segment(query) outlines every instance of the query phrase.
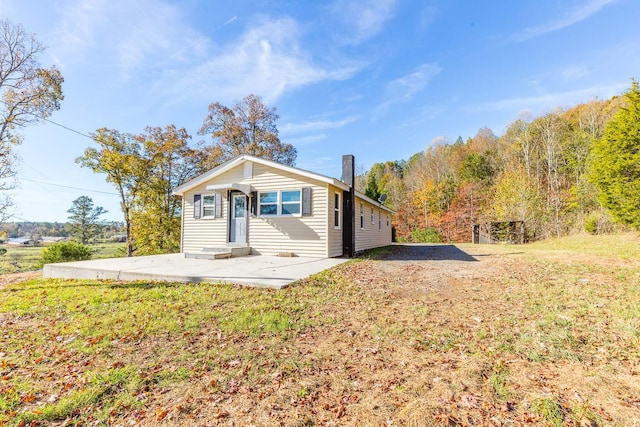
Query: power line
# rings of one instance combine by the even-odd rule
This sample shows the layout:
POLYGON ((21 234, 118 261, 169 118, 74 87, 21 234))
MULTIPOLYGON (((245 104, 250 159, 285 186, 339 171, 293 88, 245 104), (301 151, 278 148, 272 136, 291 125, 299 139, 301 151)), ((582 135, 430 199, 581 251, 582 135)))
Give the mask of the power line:
POLYGON ((24 218, 19 217, 15 215, 8 215, 7 219, 8 218, 14 218, 22 221, 25 222, 35 223, 37 221, 31 221, 24 218))
POLYGON ((61 124, 53 121, 44 117, 34 114, 37 117, 45 121, 60 127, 64 129, 72 132, 90 139, 95 142, 95 138, 82 132, 76 130, 61 124))
MULTIPOLYGON (((49 123, 60 127, 64 129, 82 136, 95 141, 95 138, 87 134, 69 127, 65 125, 58 123, 39 114, 31 111, 25 113, 29 114, 49 123)), ((9 105, 6 101, 0 100, 4 104, 9 107, 9 105)))
POLYGON ((83 188, 71 186, 59 184, 47 182, 35 180, 30 179, 22 177, 21 180, 27 181, 40 184, 48 185, 65 188, 79 190, 96 193, 111 195, 119 196, 119 194, 111 192, 102 191, 83 188))

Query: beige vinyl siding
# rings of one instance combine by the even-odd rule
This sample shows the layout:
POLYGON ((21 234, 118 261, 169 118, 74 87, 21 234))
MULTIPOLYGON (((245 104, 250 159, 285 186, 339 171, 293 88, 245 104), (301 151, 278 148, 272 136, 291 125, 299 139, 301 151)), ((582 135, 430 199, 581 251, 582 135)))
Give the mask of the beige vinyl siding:
POLYGON ((249 181, 255 191, 293 190, 311 186, 312 191, 312 215, 307 217, 274 216, 270 217, 251 217, 248 232, 248 237, 252 251, 256 253, 273 255, 282 252, 291 252, 299 256, 320 257, 327 257, 327 244, 326 214, 327 210, 326 184, 313 181, 302 181, 298 175, 291 174, 262 165, 254 163, 253 172, 253 178, 249 181))
POLYGON ((390 245, 392 236, 391 227, 391 214, 385 210, 366 201, 356 196, 356 203, 355 201, 356 213, 355 241, 356 253, 364 250, 383 246, 390 245), (360 204, 362 203, 364 207, 364 228, 360 228, 360 204), (370 213, 372 208, 374 213, 374 220, 372 225, 370 213), (379 215, 381 215, 381 226, 379 230, 379 215), (387 216, 390 219, 387 225, 387 216))
POLYGON ((205 187, 209 184, 204 184, 184 194, 183 198, 182 237, 182 252, 198 252, 205 248, 223 247, 227 245, 228 209, 228 203, 226 195, 226 191, 216 192, 206 191, 205 187), (194 219, 194 194, 213 194, 222 197, 222 208, 223 216, 219 218, 206 218, 194 219))
POLYGON ((328 191, 328 204, 326 212, 327 212, 327 220, 326 224, 328 232, 328 257, 337 257, 343 255, 343 245, 342 241, 343 225, 343 214, 342 210, 343 196, 343 191, 336 187, 330 185, 328 191), (337 229, 334 224, 334 201, 335 193, 339 193, 340 205, 340 225, 337 229))
POLYGON ((273 255, 283 252, 290 252, 299 256, 318 257, 329 257, 327 249, 327 184, 315 181, 302 181, 299 175, 292 174, 257 163, 253 163, 252 177, 244 178, 244 163, 206 182, 196 189, 185 193, 185 207, 183 217, 183 252, 198 251, 204 247, 226 246, 228 238, 228 225, 229 209, 226 190, 220 192, 223 196, 223 217, 214 219, 193 219, 193 195, 204 193, 206 185, 229 183, 251 184, 253 191, 299 190, 309 186, 312 190, 312 215, 305 217, 283 216, 250 216, 247 228, 247 240, 252 249, 252 253, 259 254, 273 255))

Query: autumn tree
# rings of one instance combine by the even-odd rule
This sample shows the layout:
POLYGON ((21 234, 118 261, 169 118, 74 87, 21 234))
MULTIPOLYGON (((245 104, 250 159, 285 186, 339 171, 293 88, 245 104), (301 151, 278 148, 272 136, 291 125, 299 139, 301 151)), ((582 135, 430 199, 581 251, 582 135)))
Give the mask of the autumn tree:
POLYGON ((537 139, 541 148, 543 164, 543 169, 545 172, 544 180, 546 185, 546 195, 547 209, 552 214, 553 234, 557 236, 561 235, 561 228, 560 215, 563 204, 563 196, 561 192, 563 189, 563 181, 562 168, 565 160, 563 145, 567 138, 569 131, 568 124, 560 110, 557 110, 537 118, 532 124, 537 139))
POLYGON ((600 200, 614 218, 628 225, 640 230, 640 86, 637 80, 633 80, 631 87, 624 95, 625 103, 607 124, 602 138, 595 142, 592 155, 591 174, 591 179, 600 191, 600 200))
POLYGON ((404 172, 404 161, 387 161, 383 163, 375 163, 365 175, 364 179, 365 183, 364 194, 375 200, 379 200, 383 193, 386 197, 384 205, 396 209, 404 191, 404 184, 402 180, 404 172))
POLYGON ((142 166, 136 169, 145 173, 132 209, 133 233, 137 252, 143 254, 177 252, 180 246, 180 229, 181 199, 173 194, 173 189, 199 173, 203 155, 202 151, 189 147, 188 143, 191 137, 184 128, 177 129, 173 124, 165 127, 147 127, 144 134, 132 136, 141 148, 136 160, 142 166))
POLYGON ((487 211, 482 214, 483 219, 490 221, 524 221, 530 237, 539 236, 542 232, 542 224, 545 219, 545 211, 544 195, 538 183, 530 177, 528 177, 522 167, 506 170, 497 177, 495 185, 492 190, 492 195, 487 211))
POLYGON ((132 236, 132 210, 146 178, 146 165, 139 161, 141 148, 139 143, 129 135, 118 131, 105 128, 101 128, 91 135, 93 140, 98 144, 98 148, 90 147, 85 150, 83 156, 77 158, 75 162, 96 172, 105 174, 107 182, 112 183, 117 189, 120 199, 120 206, 124 217, 127 246, 127 256, 133 256, 134 246, 132 236))
POLYGON ((208 162, 210 166, 215 166, 241 154, 247 154, 275 161, 287 165, 294 165, 297 155, 297 150, 291 144, 283 143, 279 140, 276 124, 279 117, 275 107, 270 108, 265 105, 260 97, 255 95, 250 95, 230 108, 216 102, 209 105, 208 113, 198 133, 202 135, 211 134, 214 144, 208 147, 208 162))
POLYGON ((105 173, 108 182, 114 184, 120 197, 120 204, 124 216, 127 241, 127 255, 132 256, 134 252, 142 254, 163 253, 174 252, 179 249, 181 204, 180 199, 172 193, 173 189, 203 171, 206 153, 200 148, 190 148, 188 144, 191 137, 185 129, 170 125, 165 127, 146 127, 145 133, 137 135, 125 134, 109 129, 99 129, 92 136, 99 148, 89 147, 76 161, 98 173, 105 173))
POLYGON ((70 215, 66 224, 66 228, 76 240, 85 245, 100 232, 101 225, 100 216, 108 212, 102 207, 98 206, 94 207, 93 200, 87 196, 81 196, 73 201, 71 208, 67 211, 70 215))
POLYGON ((11 179, 15 173, 15 160, 14 147, 22 141, 18 131, 26 126, 36 123, 48 117, 60 107, 60 103, 63 99, 62 89, 63 77, 55 67, 41 68, 37 57, 44 51, 44 47, 33 35, 26 32, 21 25, 14 24, 7 20, 0 20, 0 96, 2 101, 0 105, 0 220, 4 220, 12 201, 6 192, 12 188, 11 179))

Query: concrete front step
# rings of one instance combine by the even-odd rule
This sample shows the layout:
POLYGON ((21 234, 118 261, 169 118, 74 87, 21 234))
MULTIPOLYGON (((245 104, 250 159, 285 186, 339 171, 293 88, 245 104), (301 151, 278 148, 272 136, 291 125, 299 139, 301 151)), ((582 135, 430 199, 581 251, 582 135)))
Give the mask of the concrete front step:
POLYGON ((202 250, 198 252, 191 252, 185 253, 185 258, 200 259, 222 259, 234 257, 240 257, 250 255, 252 249, 248 246, 229 246, 227 247, 212 247, 202 248, 202 250))

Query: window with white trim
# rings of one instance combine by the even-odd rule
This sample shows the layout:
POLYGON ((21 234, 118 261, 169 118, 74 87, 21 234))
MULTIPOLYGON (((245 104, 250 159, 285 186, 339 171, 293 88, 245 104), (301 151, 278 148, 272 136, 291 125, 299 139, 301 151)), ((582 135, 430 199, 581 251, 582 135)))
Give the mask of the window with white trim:
POLYGON ((259 215, 263 216, 278 215, 278 191, 272 191, 268 192, 259 192, 259 215))
POLYGON ((360 228, 363 229, 364 229, 365 225, 364 214, 364 204, 362 203, 360 203, 360 228))
POLYGON ((206 218, 213 218, 222 217, 221 208, 222 200, 219 194, 211 193, 207 194, 193 194, 193 216, 195 219, 206 218))
POLYGON ((340 228, 340 207, 341 209, 340 202, 340 196, 338 192, 334 193, 334 227, 336 228, 340 228))
POLYGON ((382 228, 381 214, 381 210, 378 210, 378 228, 380 232, 382 228))
POLYGON ((374 223, 374 209, 375 208, 371 207, 371 212, 370 217, 372 226, 374 223))
POLYGON ((215 217, 215 202, 216 194, 202 194, 202 218, 211 218, 215 217))
POLYGON ((300 216, 302 209, 302 191, 299 189, 295 190, 290 190, 268 191, 260 192, 258 196, 258 212, 259 216, 300 216))
POLYGON ((281 215, 301 215, 301 190, 288 190, 286 191, 281 191, 281 215))

